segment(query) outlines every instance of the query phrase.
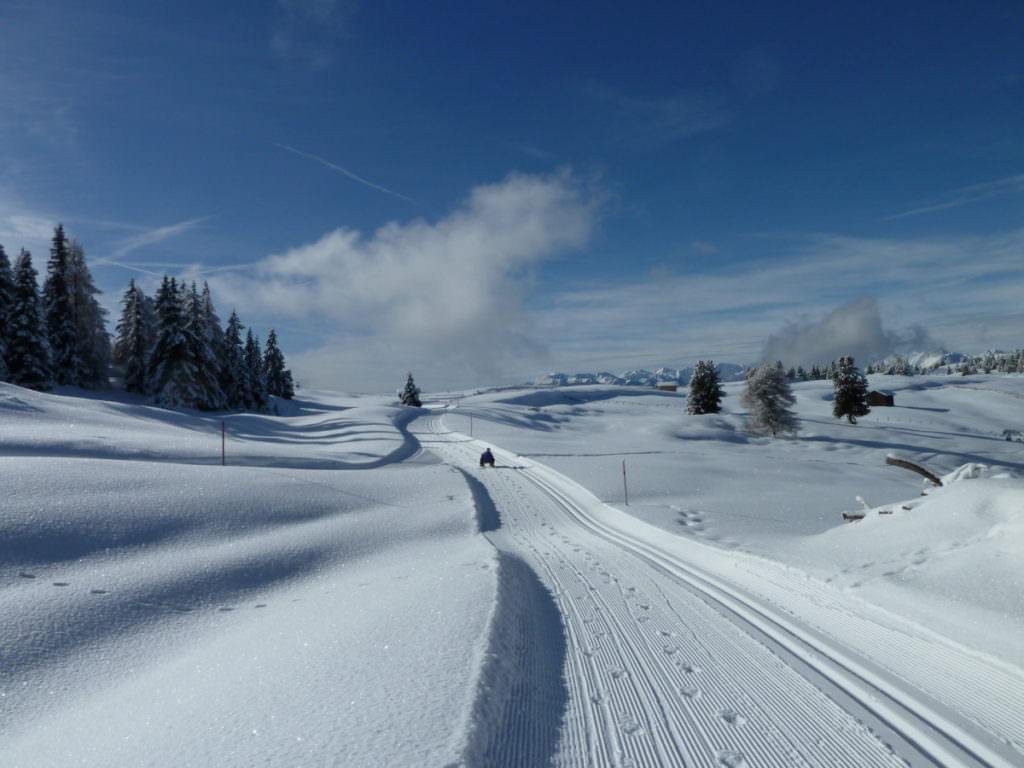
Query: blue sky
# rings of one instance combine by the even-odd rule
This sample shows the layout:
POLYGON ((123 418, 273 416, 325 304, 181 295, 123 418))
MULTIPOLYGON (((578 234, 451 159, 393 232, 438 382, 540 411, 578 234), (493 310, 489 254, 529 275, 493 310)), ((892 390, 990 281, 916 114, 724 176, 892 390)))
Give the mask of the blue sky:
POLYGON ((113 318, 130 277, 151 290, 162 273, 209 281, 223 317, 233 308, 263 336, 273 326, 301 383, 363 392, 397 389, 409 369, 426 390, 517 380, 542 372, 687 365, 700 358, 747 363, 782 354, 790 364, 857 351, 885 353, 910 342, 966 351, 1024 346, 1024 223, 1024 5, 1018 2, 784 3, 431 2, 320 0, 169 2, 0 0, 0 241, 11 254, 28 247, 42 264, 56 220, 82 242, 113 318))

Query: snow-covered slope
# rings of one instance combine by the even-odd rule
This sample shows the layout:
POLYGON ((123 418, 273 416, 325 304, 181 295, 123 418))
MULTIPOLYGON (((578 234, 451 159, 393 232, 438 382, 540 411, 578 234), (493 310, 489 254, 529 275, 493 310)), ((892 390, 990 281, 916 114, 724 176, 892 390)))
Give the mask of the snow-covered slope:
POLYGON ((968 644, 1024 666, 1024 568, 1017 552, 1024 548, 1018 525, 1024 512, 1024 443, 1003 440, 1003 429, 1024 427, 1024 376, 944 377, 872 376, 869 384, 895 392, 895 408, 877 407, 855 426, 831 417, 831 382, 817 381, 794 384, 801 425, 800 439, 769 439, 747 434, 739 402, 742 384, 727 384, 722 415, 691 416, 685 413, 685 394, 603 387, 497 393, 465 401, 462 412, 474 411, 475 434, 563 472, 609 503, 672 534, 690 537, 726 550, 740 550, 789 564, 847 590, 916 617, 923 624, 941 623, 946 632, 968 644), (972 462, 991 465, 981 477, 920 497, 929 484, 915 474, 885 464, 890 454, 918 462, 940 475, 972 462), (863 513, 865 504, 872 509, 865 523, 844 524, 842 514, 863 513), (963 618, 984 610, 985 621, 963 618), (955 597, 965 613, 950 612, 955 597), (977 496, 967 505, 963 493, 977 496))
POLYGON ((1024 633, 1024 443, 1003 440, 1002 431, 1024 427, 1024 376, 934 377, 872 379, 896 395, 896 408, 877 408, 853 426, 832 419, 828 382, 796 384, 800 438, 773 440, 746 433, 737 384, 727 384, 724 414, 687 416, 684 394, 611 385, 509 390, 427 401, 429 410, 395 408, 392 399, 305 392, 276 416, 177 413, 100 395, 36 393, 0 384, 0 468, 6 481, 0 520, 0 765, 18 768, 51 766, 452 765, 1014 765, 1024 762, 1024 656, 1019 639, 1024 633), (947 481, 940 489, 884 461, 889 454, 922 463, 947 481), (475 458, 485 444, 498 450, 498 470, 478 470, 475 458), (223 419, 227 466, 220 466, 223 419))
POLYGON ((220 466, 220 419, 166 411, 122 402, 35 393, 0 384, 0 469, 5 483, 0 515, 0 764, 7 768, 85 766, 442 765, 457 757, 495 592, 495 554, 478 535, 470 494, 459 475, 423 455, 402 425, 416 412, 392 408, 384 399, 313 395, 293 404, 281 403, 291 416, 228 415, 227 466, 220 466))

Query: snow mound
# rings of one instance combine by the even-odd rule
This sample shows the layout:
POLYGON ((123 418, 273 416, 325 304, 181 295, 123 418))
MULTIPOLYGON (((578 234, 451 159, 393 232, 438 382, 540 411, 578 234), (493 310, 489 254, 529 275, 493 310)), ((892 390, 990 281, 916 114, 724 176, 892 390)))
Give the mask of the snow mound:
POLYGON ((929 488, 926 496, 856 511, 865 518, 810 538, 805 545, 827 580, 907 616, 966 645, 996 649, 1007 660, 1020 665, 1024 655, 1017 642, 1020 618, 1024 613, 1024 495, 1024 479, 1004 471, 994 473, 986 465, 972 461, 943 476, 944 487, 929 488))

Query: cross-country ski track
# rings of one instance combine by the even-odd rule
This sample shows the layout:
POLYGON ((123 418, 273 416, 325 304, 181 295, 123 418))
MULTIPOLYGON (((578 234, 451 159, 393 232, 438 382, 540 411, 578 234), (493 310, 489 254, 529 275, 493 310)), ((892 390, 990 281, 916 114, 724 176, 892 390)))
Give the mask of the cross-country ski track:
POLYGON ((466 476, 475 500, 481 530, 500 553, 498 604, 491 618, 490 645, 477 690, 462 766, 729 766, 1020 766, 1024 747, 1024 685, 1019 670, 956 645, 779 566, 735 553, 722 557, 706 545, 671 536, 606 505, 573 481, 538 462, 495 448, 497 469, 478 469, 478 457, 486 443, 447 428, 443 411, 434 411, 410 426, 425 447, 466 476))

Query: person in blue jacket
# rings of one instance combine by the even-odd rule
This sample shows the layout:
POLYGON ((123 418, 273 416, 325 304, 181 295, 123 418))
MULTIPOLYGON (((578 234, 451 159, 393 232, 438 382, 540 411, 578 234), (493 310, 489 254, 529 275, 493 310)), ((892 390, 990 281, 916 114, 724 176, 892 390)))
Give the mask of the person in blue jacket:
POLYGON ((480 461, 480 467, 482 468, 489 464, 493 469, 495 466, 495 458, 489 447, 481 454, 480 461))

